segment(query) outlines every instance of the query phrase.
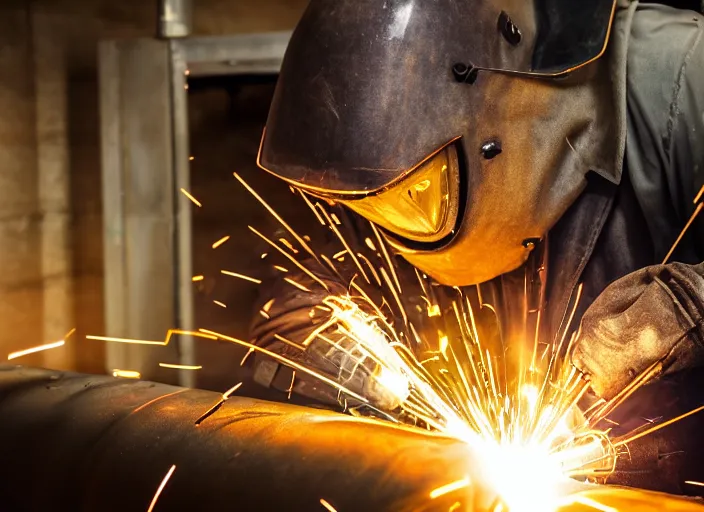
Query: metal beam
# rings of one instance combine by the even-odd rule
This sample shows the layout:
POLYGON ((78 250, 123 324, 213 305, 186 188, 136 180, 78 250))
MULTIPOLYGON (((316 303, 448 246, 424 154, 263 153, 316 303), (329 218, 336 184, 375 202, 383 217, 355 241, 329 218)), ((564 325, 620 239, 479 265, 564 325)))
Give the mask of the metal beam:
POLYGON ((192 30, 192 13, 193 9, 192 0, 158 0, 159 14, 158 36, 162 38, 175 38, 186 37, 190 35, 192 30))
MULTIPOLYGON (((168 42, 145 39, 104 42, 100 44, 100 90, 102 154, 106 334, 111 336, 158 340, 163 339, 165 331, 176 326, 174 290, 175 261, 174 234, 174 186, 170 88, 171 80, 168 42)), ((116 368, 140 371, 145 378, 170 381, 174 372, 159 372, 158 361, 177 360, 175 344, 159 351, 151 347, 115 344, 108 347, 106 367, 108 371, 116 368)))
MULTIPOLYGON (((101 42, 99 52, 104 224, 106 336, 160 340, 170 328, 193 329, 192 262, 191 210, 193 206, 180 190, 190 190, 189 135, 187 80, 191 77, 220 75, 277 74, 291 33, 289 31, 226 37, 173 39, 166 41, 148 39, 101 42)), ((145 378, 173 382, 174 373, 160 372, 157 362, 164 361, 194 364, 194 347, 191 338, 182 336, 165 351, 135 345, 109 345, 107 356, 107 371, 116 368, 140 371, 145 378)), ((182 371, 179 384, 193 386, 193 374, 182 371)))
POLYGON ((291 31, 277 32, 220 37, 204 37, 175 41, 181 49, 184 59, 188 64, 190 76, 218 76, 250 74, 278 74, 286 48, 291 36, 291 31))

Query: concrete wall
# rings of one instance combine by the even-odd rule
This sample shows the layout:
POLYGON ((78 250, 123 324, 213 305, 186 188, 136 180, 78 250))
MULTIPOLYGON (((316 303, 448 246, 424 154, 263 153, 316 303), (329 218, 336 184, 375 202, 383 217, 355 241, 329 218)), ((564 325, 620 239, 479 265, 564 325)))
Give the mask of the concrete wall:
MULTIPOLYGON (((6 0, 0 3, 0 323, 0 360, 13 351, 61 339, 72 327, 77 329, 64 348, 17 360, 22 363, 97 372, 103 371, 104 347, 99 343, 85 341, 85 334, 103 334, 102 237, 97 75, 96 68, 97 44, 100 39, 153 36, 156 25, 156 2, 140 0, 6 0)), ((308 0, 195 0, 194 35, 214 35, 292 29, 308 0)))

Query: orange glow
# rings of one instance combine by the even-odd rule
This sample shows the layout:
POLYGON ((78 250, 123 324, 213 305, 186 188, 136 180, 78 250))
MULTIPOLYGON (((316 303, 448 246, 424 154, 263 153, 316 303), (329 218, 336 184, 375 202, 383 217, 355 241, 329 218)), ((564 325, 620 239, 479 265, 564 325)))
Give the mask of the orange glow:
POLYGON ((585 496, 576 496, 567 498, 567 504, 579 504, 584 505, 592 509, 602 512, 620 512, 616 508, 605 505, 585 496))
POLYGON ((65 340, 61 340, 53 343, 46 344, 16 352, 9 354, 7 359, 11 360, 31 354, 48 350, 60 347, 65 345, 65 340))
MULTIPOLYGON (((388 253, 386 239, 374 224, 369 223, 374 235, 363 242, 375 255, 354 252, 338 227, 342 224, 333 212, 299 191, 319 222, 332 230, 342 244, 331 258, 313 253, 305 243, 311 238, 300 236, 238 176, 234 175, 318 262, 326 264, 342 281, 348 281, 347 269, 336 268, 334 260, 351 259, 368 285, 372 273, 381 294, 380 305, 351 278, 346 295, 327 297, 323 302, 331 308, 316 306, 310 309, 311 318, 317 309, 330 311, 300 345, 275 333, 276 340, 301 349, 318 339, 343 352, 344 364, 353 368, 329 377, 312 366, 241 340, 202 330, 249 349, 245 358, 255 351, 294 369, 289 394, 299 371, 339 389, 341 403, 351 396, 376 407, 381 414, 399 410, 406 414, 398 423, 416 423, 467 443, 480 458, 481 480, 498 496, 494 509, 516 512, 553 511, 560 503, 559 483, 576 476, 603 476, 614 470, 617 448, 704 409, 703 408, 612 441, 607 431, 595 430, 599 418, 618 405, 621 399, 650 380, 650 369, 638 378, 615 399, 587 411, 583 421, 572 418, 578 403, 590 386, 569 362, 577 330, 572 324, 582 296, 582 284, 568 297, 572 308, 562 321, 554 339, 541 339, 543 296, 537 308, 526 311, 524 340, 499 340, 508 342, 525 341, 525 350, 517 352, 517 365, 505 365, 505 353, 482 340, 473 314, 474 300, 456 288, 458 296, 452 304, 459 332, 452 331, 452 338, 437 330, 437 339, 421 337, 406 313, 395 256, 388 253), (357 396, 346 386, 359 367, 368 370, 373 387, 357 396), (333 336, 325 337, 328 330, 342 334, 344 345, 333 336), (585 457, 597 457, 586 464, 585 457)), ((447 497, 453 511, 459 507, 473 482, 467 477, 428 491, 431 499, 459 492, 447 497)), ((450 310, 436 301, 432 279, 416 270, 429 317, 452 316, 450 310)), ((304 260, 293 256, 297 248, 283 237, 274 243, 250 226, 251 230, 315 280, 304 260)), ((479 308, 500 317, 477 285, 479 308)), ((589 498, 573 500, 603 512, 615 510, 589 498)), ((704 207, 699 202, 704 194, 704 186, 695 199, 696 210, 685 230, 704 207)), ((311 291, 307 286, 288 277, 283 280, 305 293, 311 291)), ((415 192, 428 191, 430 182, 418 181, 415 192)), ((269 302, 259 313, 268 318, 269 302)), ((333 507, 321 498, 320 502, 329 512, 333 507)))

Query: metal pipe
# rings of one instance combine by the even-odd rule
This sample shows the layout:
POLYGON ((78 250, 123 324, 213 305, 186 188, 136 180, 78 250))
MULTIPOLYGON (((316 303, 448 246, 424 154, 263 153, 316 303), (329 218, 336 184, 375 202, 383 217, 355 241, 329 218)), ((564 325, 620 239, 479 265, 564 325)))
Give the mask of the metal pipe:
MULTIPOLYGON (((364 510, 447 510, 459 501, 461 510, 482 512, 489 508, 479 505, 480 484, 430 500, 430 491, 472 475, 471 455, 463 443, 418 431, 321 411, 233 396, 197 427, 196 420, 221 400, 219 394, 152 383, 0 365, 0 460, 4 469, 0 483, 0 509, 21 512, 55 510, 120 512, 147 510, 158 486, 173 464, 176 468, 158 500, 155 510, 301 510, 324 511, 321 498, 341 512, 364 510)), ((656 502, 657 510, 701 512, 701 508, 685 500, 638 491, 575 484, 562 493, 601 497, 606 503, 627 503, 631 511, 656 502)), ((565 509, 570 511, 593 510, 590 506, 577 504, 565 509)))
POLYGON ((158 36, 165 39, 186 37, 190 35, 192 31, 192 0, 159 0, 158 4, 159 8, 158 17, 158 36))

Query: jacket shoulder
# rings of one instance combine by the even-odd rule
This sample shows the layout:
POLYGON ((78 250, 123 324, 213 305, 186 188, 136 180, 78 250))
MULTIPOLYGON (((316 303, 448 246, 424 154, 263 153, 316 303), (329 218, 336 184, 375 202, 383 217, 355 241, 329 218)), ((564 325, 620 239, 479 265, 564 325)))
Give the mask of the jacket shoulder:
MULTIPOLYGON (((679 86, 684 78, 685 68, 692 51, 699 42, 704 26, 704 17, 696 12, 657 4, 639 4, 633 18, 627 55, 627 73, 629 104, 629 110, 633 108, 645 110, 639 113, 646 117, 656 126, 666 131, 672 108, 676 105, 679 86)), ((704 63, 694 63, 694 65, 704 65, 704 63)))
POLYGON ((627 114, 626 167, 639 203, 654 238, 658 257, 663 256, 691 214, 692 200, 701 186, 701 169, 704 164, 704 149, 699 142, 702 131, 702 114, 704 103, 704 18, 693 11, 674 8, 656 4, 638 4, 633 16, 626 59, 627 99, 627 114))

